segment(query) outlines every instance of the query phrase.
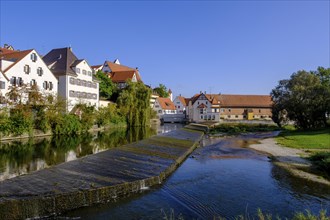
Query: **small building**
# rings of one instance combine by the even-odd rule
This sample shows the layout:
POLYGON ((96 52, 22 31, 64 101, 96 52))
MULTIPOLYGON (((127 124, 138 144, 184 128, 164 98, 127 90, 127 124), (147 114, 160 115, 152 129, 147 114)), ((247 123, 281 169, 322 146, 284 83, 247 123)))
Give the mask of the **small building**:
POLYGON ((103 65, 93 65, 95 66, 91 66, 92 70, 93 70, 93 74, 95 74, 99 71, 102 71, 103 65))
POLYGON ((240 95, 218 94, 208 94, 200 93, 193 96, 189 102, 189 107, 188 105, 189 113, 189 121, 200 122, 212 121, 217 122, 221 120, 271 120, 272 115, 271 111, 272 101, 270 95, 240 95))
POLYGON ((116 83, 119 89, 122 89, 126 87, 126 82, 129 78, 132 82, 142 82, 142 81, 138 68, 133 68, 122 65, 120 63, 118 59, 117 59, 113 62, 109 61, 105 61, 102 68, 102 72, 106 73, 108 76, 112 81, 112 82, 116 83))
POLYGON ((58 92, 59 96, 63 97, 67 102, 67 111, 71 111, 77 104, 86 104, 98 108, 99 102, 99 83, 94 77, 92 73, 93 70, 85 59, 78 59, 72 51, 71 47, 62 48, 53 49, 42 58, 49 68, 54 74, 59 81, 58 92))
POLYGON ((191 99, 187 98, 184 97, 180 95, 176 97, 173 102, 175 106, 177 113, 178 114, 185 114, 186 117, 190 116, 189 115, 189 100, 191 99))
POLYGON ((157 113, 158 117, 159 116, 166 114, 176 114, 176 110, 174 104, 170 99, 171 98, 166 98, 158 97, 155 102, 153 108, 157 113))
POLYGON ((33 86, 37 86, 38 90, 45 95, 49 94, 53 95, 57 95, 58 89, 58 81, 54 75, 43 61, 40 55, 33 49, 21 51, 17 51, 12 49, 0 48, 0 88, 2 96, 9 92, 12 87, 25 88, 27 93, 22 97, 22 103, 26 103, 28 99, 28 94, 29 89, 33 86))

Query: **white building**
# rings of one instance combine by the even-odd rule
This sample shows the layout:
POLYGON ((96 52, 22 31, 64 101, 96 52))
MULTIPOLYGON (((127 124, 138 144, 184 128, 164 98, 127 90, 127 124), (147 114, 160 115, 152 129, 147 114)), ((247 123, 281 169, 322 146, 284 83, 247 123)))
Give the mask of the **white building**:
MULTIPOLYGON (((17 87, 21 87, 26 86, 27 90, 32 87, 30 86, 37 85, 40 92, 45 95, 49 94, 56 95, 58 91, 58 81, 52 72, 48 68, 38 53, 33 49, 21 51, 10 50, 2 48, 0 48, 0 83, 1 93, 3 96, 9 91, 11 86, 17 87)), ((22 98, 24 104, 27 100, 27 95, 22 98)))
POLYGON ((58 49, 54 49, 44 56, 43 59, 50 69, 59 80, 58 93, 61 97, 65 98, 67 102, 67 111, 71 111, 76 104, 86 104, 98 108, 99 102, 99 85, 98 81, 94 78, 92 73, 92 69, 89 65, 86 60, 82 59, 78 59, 73 53, 71 48, 60 48, 58 49))
POLYGON ((170 98, 166 98, 158 97, 155 102, 154 105, 153 109, 156 111, 158 116, 160 116, 166 114, 176 114, 176 110, 174 105, 170 98))
POLYGON ((218 122, 220 119, 220 103, 216 96, 208 95, 202 93, 192 97, 189 102, 189 109, 188 111, 189 115, 189 119, 190 121, 199 122, 204 122, 209 121, 218 122))
POLYGON ((173 102, 175 106, 176 110, 178 114, 185 114, 186 117, 190 116, 189 115, 189 110, 188 105, 189 107, 189 100, 191 100, 180 95, 175 98, 173 102))

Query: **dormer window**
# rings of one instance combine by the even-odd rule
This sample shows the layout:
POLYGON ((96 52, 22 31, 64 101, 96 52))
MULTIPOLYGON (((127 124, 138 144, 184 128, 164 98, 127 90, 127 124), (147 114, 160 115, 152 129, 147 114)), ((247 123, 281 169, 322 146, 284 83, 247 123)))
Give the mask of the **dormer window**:
POLYGON ((37 61, 37 57, 36 53, 32 53, 31 55, 31 59, 34 63, 35 62, 37 61))
POLYGON ((37 70, 37 72, 38 76, 42 76, 43 74, 43 70, 40 66, 37 70))
POLYGON ((80 74, 78 73, 80 73, 80 68, 76 68, 76 73, 80 74))
POLYGON ((25 65, 24 67, 24 71, 27 75, 28 74, 30 73, 30 69, 29 65, 25 65))

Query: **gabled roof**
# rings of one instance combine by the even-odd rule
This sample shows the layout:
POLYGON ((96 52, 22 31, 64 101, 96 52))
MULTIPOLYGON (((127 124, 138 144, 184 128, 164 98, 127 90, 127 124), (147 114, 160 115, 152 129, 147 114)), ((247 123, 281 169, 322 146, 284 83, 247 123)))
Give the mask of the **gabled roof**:
POLYGON ((203 103, 201 104, 196 108, 207 108, 207 106, 203 103))
POLYGON ((103 66, 104 65, 95 65, 90 67, 93 69, 97 69, 103 66))
POLYGON ((191 99, 187 98, 186 98, 182 96, 178 96, 178 97, 180 101, 184 106, 188 106, 189 104, 189 100, 191 99))
POLYGON ((116 72, 129 71, 133 71, 137 70, 135 68, 131 68, 126 66, 117 64, 110 61, 105 61, 105 65, 106 63, 111 70, 111 72, 116 72))
POLYGON ((68 48, 60 48, 51 50, 50 52, 43 57, 43 59, 46 64, 54 74, 57 77, 63 75, 72 75, 77 76, 77 75, 73 69, 71 68, 72 66, 78 59, 74 54, 71 49, 71 48, 66 47, 68 48))
POLYGON ((174 103, 169 99, 171 98, 165 98, 159 97, 157 98, 158 102, 163 110, 176 110, 174 103))
MULTIPOLYGON (((204 94, 206 98, 210 101, 212 105, 219 105, 219 103, 221 107, 247 107, 245 108, 252 107, 271 107, 272 105, 271 95, 241 95, 221 94, 204 94)), ((196 94, 196 95, 192 97, 192 102, 194 103, 203 93, 201 94, 196 94)))
POLYGON ((12 53, 8 53, 0 54, 0 59, 11 61, 14 62, 4 70, 1 71, 4 73, 5 73, 11 68, 15 65, 26 56, 31 52, 34 50, 32 49, 28 50, 20 51, 13 51, 12 53))
POLYGON ((80 63, 84 61, 84 59, 79 59, 81 60, 75 60, 71 65, 71 67, 75 67, 80 63))
MULTIPOLYGON (((113 72, 109 74, 110 77, 112 81, 113 82, 117 83, 124 82, 128 79, 132 79, 135 73, 135 71, 125 71, 121 72, 113 72)), ((138 75, 137 77, 136 75, 137 81, 141 81, 142 80, 138 79, 138 75)))
POLYGON ((20 51, 5 48, 0 47, 0 54, 4 54, 16 52, 18 52, 20 51))

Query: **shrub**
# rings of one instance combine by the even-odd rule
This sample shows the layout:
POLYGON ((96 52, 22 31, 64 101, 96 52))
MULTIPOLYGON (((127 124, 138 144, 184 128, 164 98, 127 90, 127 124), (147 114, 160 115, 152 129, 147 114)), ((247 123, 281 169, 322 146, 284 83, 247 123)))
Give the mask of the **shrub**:
POLYGON ((26 132, 31 132, 33 128, 33 119, 31 110, 23 106, 18 106, 14 109, 11 109, 10 114, 9 120, 10 120, 11 133, 12 133, 15 135, 20 135, 26 132))
POLYGON ((0 114, 0 133, 3 135, 7 135, 11 133, 11 125, 9 117, 7 112, 5 111, 1 111, 0 114))
POLYGON ((62 134, 73 135, 78 134, 81 132, 82 126, 78 116, 70 114, 65 114, 61 115, 61 114, 56 117, 52 124, 52 130, 53 134, 57 134, 55 135, 62 134))
POLYGON ((330 152, 318 152, 309 157, 309 158, 312 162, 317 168, 318 169, 325 172, 326 174, 330 176, 330 152))

